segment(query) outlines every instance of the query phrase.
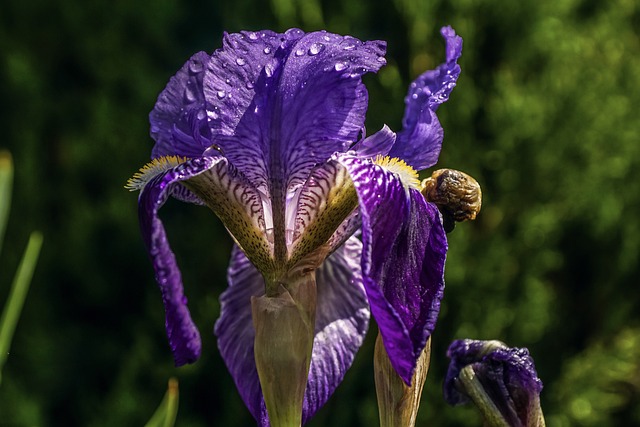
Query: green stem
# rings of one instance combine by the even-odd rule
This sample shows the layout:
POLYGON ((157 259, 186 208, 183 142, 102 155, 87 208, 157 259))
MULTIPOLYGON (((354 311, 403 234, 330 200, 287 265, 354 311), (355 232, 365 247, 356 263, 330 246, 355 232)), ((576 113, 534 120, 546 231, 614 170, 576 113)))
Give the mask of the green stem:
POLYGON ((38 232, 32 232, 26 249, 15 276, 9 296, 0 320, 0 383, 1 381, 1 371, 9 353, 10 346, 17 323, 19 317, 23 307, 42 244, 43 238, 42 234, 38 232))

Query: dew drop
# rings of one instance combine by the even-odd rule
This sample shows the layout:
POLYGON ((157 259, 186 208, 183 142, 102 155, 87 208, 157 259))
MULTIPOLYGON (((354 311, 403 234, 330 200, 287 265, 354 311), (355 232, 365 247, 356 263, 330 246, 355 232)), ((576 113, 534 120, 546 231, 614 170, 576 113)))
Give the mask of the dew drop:
POLYGON ((273 74, 275 70, 274 71, 274 66, 271 64, 266 64, 264 70, 267 77, 271 77, 273 74))
POLYGON ((185 89, 184 94, 186 101, 190 103, 195 102, 197 98, 195 93, 194 90, 193 85, 191 81, 189 81, 185 89))
POLYGON ((244 66, 246 63, 246 62, 243 58, 239 57, 236 60, 236 64, 240 66, 244 66))
POLYGON ((204 67, 203 66, 202 62, 198 60, 194 60, 190 62, 189 66, 189 70, 193 73, 198 73, 202 72, 204 67))
POLYGON ((296 49, 295 56, 301 56, 305 54, 305 51, 302 49, 298 49, 297 51, 296 49))
POLYGON ((312 56, 316 55, 321 52, 324 48, 324 45, 320 43, 313 43, 310 47, 308 53, 308 54, 312 56))
POLYGON ((254 88, 254 84, 252 82, 248 81, 247 83, 246 81, 246 88, 248 89, 252 89, 254 88))
POLYGON ((385 58, 381 56, 382 57, 378 57, 377 60, 378 62, 385 63, 387 62, 385 58))
POLYGON ((329 36, 326 35, 322 38, 326 41, 329 42, 331 40, 329 36))
POLYGON ((206 116, 206 111, 204 109, 200 109, 197 114, 196 116, 198 120, 203 120, 206 116))
POLYGON ((264 54, 270 54, 271 52, 271 48, 267 46, 267 48, 266 46, 263 50, 264 54))
POLYGON ((334 69, 337 71, 341 71, 345 70, 348 66, 346 63, 340 62, 335 64, 334 69))
POLYGON ((257 40, 258 39, 258 35, 254 32, 250 32, 248 36, 249 38, 249 39, 253 40, 257 40))
POLYGON ((217 97, 220 99, 222 99, 226 96, 226 92, 222 90, 219 90, 217 93, 217 97))

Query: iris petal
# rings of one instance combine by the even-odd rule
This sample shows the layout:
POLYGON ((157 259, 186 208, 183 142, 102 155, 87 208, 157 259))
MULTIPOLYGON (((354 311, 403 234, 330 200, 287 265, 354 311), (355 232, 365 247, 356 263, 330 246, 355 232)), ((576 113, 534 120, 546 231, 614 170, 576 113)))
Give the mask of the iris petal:
POLYGON ((457 63, 462 51, 462 38, 456 35, 452 27, 445 27, 440 30, 446 42, 446 62, 440 65, 434 70, 430 70, 422 74, 411 84, 405 100, 406 107, 403 120, 403 129, 397 135, 397 140, 389 153, 390 157, 397 157, 402 159, 417 170, 425 169, 434 165, 437 161, 441 148, 444 132, 435 113, 440 104, 448 100, 449 95, 455 86, 460 72, 460 67, 457 63))
POLYGON ((151 135, 156 142, 152 152, 152 158, 168 155, 179 155, 189 157, 199 157, 208 145, 209 131, 206 127, 206 116, 203 89, 204 71, 210 56, 204 52, 198 52, 191 57, 168 83, 165 89, 161 92, 153 109, 149 116, 151 127, 151 135))
POLYGON ((374 157, 378 155, 387 155, 396 140, 396 134, 385 124, 382 129, 366 138, 360 141, 351 148, 361 157, 374 157))
POLYGON ((283 191, 302 184, 315 164, 324 162, 334 151, 343 151, 357 138, 363 126, 368 97, 360 78, 364 73, 378 70, 384 63, 384 44, 380 42, 363 42, 351 37, 345 37, 323 32, 305 34, 298 30, 287 34, 275 52, 273 59, 264 65, 262 72, 254 84, 255 95, 251 103, 242 114, 233 135, 221 139, 220 144, 229 160, 239 168, 256 187, 260 188, 282 182, 283 191))
MULTIPOLYGON (((303 408, 303 422, 307 421, 328 399, 342 380, 364 338, 368 325, 369 313, 358 263, 361 245, 357 239, 352 239, 330 256, 316 272, 318 295, 314 344, 307 388, 303 408)), ((233 251, 228 273, 229 288, 220 296, 221 315, 215 326, 215 332, 221 354, 247 407, 262 427, 268 425, 265 408, 260 388, 253 352, 254 332, 251 316, 251 296, 264 294, 264 280, 256 269, 236 246, 233 251)))
POLYGON ((268 234, 262 196, 226 158, 221 157, 221 161, 205 172, 188 180, 185 184, 189 190, 198 196, 221 220, 236 242, 243 250, 251 260, 263 273, 269 272, 274 270, 272 251, 272 246, 267 236, 268 234))
POLYGON ((151 259, 162 295, 166 316, 166 329, 175 362, 177 366, 193 362, 199 357, 201 349, 200 335, 190 316, 184 291, 180 272, 174 255, 169 245, 164 227, 158 216, 158 211, 180 182, 203 173, 216 164, 220 160, 211 158, 199 158, 185 163, 160 174, 148 182, 141 192, 139 200, 139 220, 144 241, 151 259))
POLYGON ((396 175, 370 162, 346 154, 337 158, 349 171, 358 193, 362 223, 362 240, 363 244, 362 263, 363 280, 373 315, 377 322, 391 363, 402 379, 409 385, 419 356, 435 326, 444 287, 444 264, 446 256, 447 243, 437 207, 425 201, 419 191, 411 188, 407 189, 396 175))

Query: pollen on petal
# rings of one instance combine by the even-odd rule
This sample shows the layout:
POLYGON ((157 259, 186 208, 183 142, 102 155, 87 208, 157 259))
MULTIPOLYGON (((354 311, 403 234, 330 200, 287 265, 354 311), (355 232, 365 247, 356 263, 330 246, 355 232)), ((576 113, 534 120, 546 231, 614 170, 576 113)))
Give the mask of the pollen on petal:
POLYGON ((420 189, 420 184, 418 172, 411 167, 403 160, 398 158, 387 156, 377 155, 374 161, 374 163, 397 175, 405 187, 411 187, 416 189, 420 189))
POLYGON ((177 166, 182 163, 188 160, 186 157, 171 155, 169 156, 164 156, 156 158, 144 166, 127 181, 125 188, 131 191, 141 190, 155 176, 177 166))

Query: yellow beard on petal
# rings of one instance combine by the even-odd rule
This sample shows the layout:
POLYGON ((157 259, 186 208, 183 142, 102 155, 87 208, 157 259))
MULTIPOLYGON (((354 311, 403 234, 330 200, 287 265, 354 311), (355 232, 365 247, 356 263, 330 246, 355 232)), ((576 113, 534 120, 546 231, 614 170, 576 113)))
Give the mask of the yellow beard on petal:
POLYGON ((373 162, 387 170, 397 175, 405 187, 411 187, 420 190, 420 182, 418 172, 416 171, 403 160, 398 158, 391 158, 388 156, 377 155, 373 162))
POLYGON ((189 159, 185 157, 170 155, 172 156, 165 156, 153 159, 153 160, 144 166, 127 181, 125 188, 131 191, 141 190, 151 179, 159 174, 164 172, 181 164, 189 159))

